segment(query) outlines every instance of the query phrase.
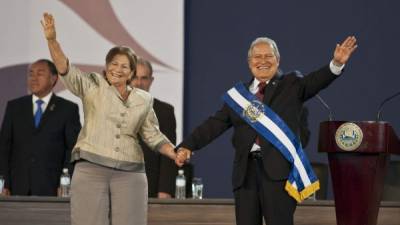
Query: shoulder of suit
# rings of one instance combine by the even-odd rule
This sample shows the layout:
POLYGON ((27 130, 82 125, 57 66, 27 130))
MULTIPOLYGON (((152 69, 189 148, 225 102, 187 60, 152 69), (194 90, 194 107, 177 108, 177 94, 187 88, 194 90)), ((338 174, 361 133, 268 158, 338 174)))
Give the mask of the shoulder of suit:
POLYGON ((302 79, 302 78, 297 75, 299 74, 293 71, 291 72, 289 72, 282 75, 277 78, 279 82, 280 81, 286 81, 291 82, 302 79))
POLYGON ((60 103, 70 106, 78 107, 79 106, 75 103, 62 97, 58 96, 57 95, 53 93, 53 96, 51 97, 55 98, 55 100, 59 103, 60 103))
POLYGON ((292 72, 288 72, 282 75, 281 77, 284 78, 288 78, 286 77, 291 78, 297 77, 300 78, 300 76, 294 71, 290 71, 292 72))
POLYGON ((158 104, 157 105, 159 106, 170 109, 174 109, 174 107, 170 104, 166 102, 160 100, 156 98, 154 98, 154 105, 158 104))
POLYGON ((8 103, 9 105, 18 104, 24 102, 32 102, 32 95, 24 95, 26 96, 22 96, 14 99, 9 100, 8 103))

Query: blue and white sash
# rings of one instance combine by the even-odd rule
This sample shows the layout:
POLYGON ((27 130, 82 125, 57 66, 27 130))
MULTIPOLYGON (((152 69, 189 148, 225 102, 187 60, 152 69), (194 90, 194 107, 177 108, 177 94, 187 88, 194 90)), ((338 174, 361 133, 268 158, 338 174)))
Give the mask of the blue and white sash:
POLYGON ((297 202, 301 202, 319 189, 319 181, 313 171, 309 161, 304 153, 300 142, 296 136, 281 118, 270 108, 258 100, 256 96, 249 92, 243 83, 239 83, 225 93, 223 99, 238 115, 257 131, 258 135, 262 136, 277 148, 281 153, 291 164, 291 170, 286 183, 285 189, 297 202))

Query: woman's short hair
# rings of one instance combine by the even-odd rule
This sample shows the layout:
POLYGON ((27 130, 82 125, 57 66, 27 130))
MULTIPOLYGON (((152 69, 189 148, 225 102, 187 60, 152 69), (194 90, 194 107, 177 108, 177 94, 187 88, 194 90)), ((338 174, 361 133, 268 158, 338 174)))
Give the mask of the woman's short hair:
POLYGON ((110 49, 106 56, 106 64, 109 64, 113 59, 116 55, 123 55, 127 56, 128 59, 130 64, 130 69, 134 72, 134 76, 136 71, 137 57, 133 50, 129 47, 125 46, 117 46, 110 49))

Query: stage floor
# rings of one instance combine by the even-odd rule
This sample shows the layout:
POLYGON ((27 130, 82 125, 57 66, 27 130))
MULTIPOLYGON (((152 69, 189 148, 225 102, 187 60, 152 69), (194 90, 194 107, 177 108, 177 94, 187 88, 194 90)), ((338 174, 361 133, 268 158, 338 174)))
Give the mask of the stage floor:
MULTIPOLYGON (((149 199, 149 214, 148 225, 235 225, 233 199, 227 199, 179 200, 173 199, 169 200, 149 199)), ((69 212, 69 199, 65 199, 53 197, 0 197, 0 225, 70 225, 69 212)), ((336 225, 334 205, 333 201, 307 201, 298 205, 295 216, 295 225, 336 225)), ((400 202, 382 202, 378 218, 378 225, 400 225, 400 202)))

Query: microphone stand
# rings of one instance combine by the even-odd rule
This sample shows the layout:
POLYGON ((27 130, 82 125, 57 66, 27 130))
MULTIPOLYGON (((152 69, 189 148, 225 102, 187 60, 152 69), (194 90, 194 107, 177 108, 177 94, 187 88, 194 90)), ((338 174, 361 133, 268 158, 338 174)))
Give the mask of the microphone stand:
POLYGON ((328 119, 329 117, 329 121, 332 121, 333 119, 333 115, 332 111, 328 105, 322 98, 318 93, 315 97, 319 100, 324 107, 328 110, 329 114, 328 119))
POLYGON ((380 105, 378 109, 378 111, 376 121, 380 121, 381 115, 382 110, 384 105, 391 100, 399 95, 400 95, 400 91, 391 96, 385 99, 384 100, 380 105))
MULTIPOLYGON (((317 95, 315 95, 321 104, 328 110, 329 114, 328 118, 330 122, 331 121, 333 120, 333 114, 331 109, 328 105, 318 93, 317 95)), ((304 76, 300 71, 296 70, 293 71, 297 77, 304 78, 304 76)))

